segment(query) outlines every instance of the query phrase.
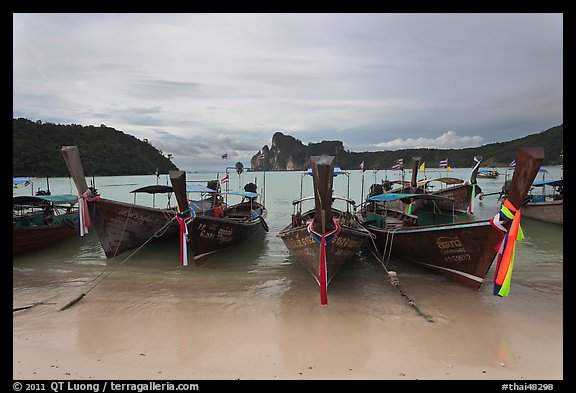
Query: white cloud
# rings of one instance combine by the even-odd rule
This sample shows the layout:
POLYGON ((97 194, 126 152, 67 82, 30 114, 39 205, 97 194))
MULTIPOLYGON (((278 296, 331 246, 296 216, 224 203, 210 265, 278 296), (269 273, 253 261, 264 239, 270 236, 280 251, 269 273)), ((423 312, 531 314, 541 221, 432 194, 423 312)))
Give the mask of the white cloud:
POLYGON ((382 142, 366 146, 366 150, 370 151, 379 150, 395 150, 415 148, 428 148, 451 149, 456 149, 482 146, 484 139, 482 136, 460 136, 455 132, 450 130, 437 137, 399 138, 386 142, 382 142))

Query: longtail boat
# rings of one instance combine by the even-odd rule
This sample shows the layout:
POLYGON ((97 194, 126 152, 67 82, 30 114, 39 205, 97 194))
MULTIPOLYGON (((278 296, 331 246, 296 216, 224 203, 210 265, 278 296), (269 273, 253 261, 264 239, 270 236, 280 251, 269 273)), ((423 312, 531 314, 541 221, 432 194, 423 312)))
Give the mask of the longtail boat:
POLYGON ((19 196, 13 197, 13 256, 21 255, 42 249, 72 237, 78 233, 78 221, 77 196, 69 194, 53 195, 19 196))
POLYGON ((509 287, 509 273, 512 266, 514 241, 522 236, 519 226, 521 207, 535 177, 544 157, 543 148, 521 148, 517 154, 515 171, 508 196, 500 211, 491 220, 459 221, 453 219, 449 222, 445 222, 447 215, 437 216, 433 213, 426 215, 415 215, 387 207, 386 201, 403 199, 407 202, 416 198, 427 198, 419 194, 382 194, 370 196, 358 211, 358 219, 375 237, 371 247, 381 261, 392 256, 418 264, 450 278, 466 286, 476 289, 480 288, 496 256, 498 260, 496 268, 495 291, 501 296, 506 295, 509 287))
MULTIPOLYGON (((88 187, 81 162, 78 146, 63 146, 62 153, 78 192, 80 208, 80 235, 84 236, 87 232, 89 227, 93 225, 107 258, 111 258, 128 251, 137 249, 147 244, 170 238, 177 238, 179 231, 179 227, 175 218, 177 213, 176 206, 170 207, 170 196, 173 190, 171 186, 155 185, 143 187, 133 191, 134 195, 134 203, 128 203, 101 197, 95 187, 88 187), (168 193, 168 207, 164 208, 151 207, 136 203, 136 193, 146 193, 154 195, 161 193, 168 193)), ((196 211, 211 208, 211 197, 197 202, 196 211)))
POLYGON ((477 183, 477 177, 480 164, 482 160, 482 156, 474 156, 475 165, 466 179, 451 177, 440 177, 428 179, 417 180, 420 164, 421 157, 413 157, 411 182, 403 182, 401 187, 393 188, 388 191, 395 194, 412 193, 437 195, 447 198, 445 199, 423 198, 415 199, 407 206, 397 201, 396 202, 390 201, 389 205, 402 210, 415 214, 422 210, 427 211, 438 209, 446 211, 452 211, 456 213, 464 213, 473 214, 475 197, 483 191, 477 183))
POLYGON ((355 218, 355 202, 347 197, 340 197, 332 195, 333 177, 346 172, 334 167, 334 157, 324 155, 311 157, 312 168, 303 175, 312 175, 314 196, 303 198, 301 193, 301 198, 292 202, 294 207, 291 223, 279 232, 277 236, 281 238, 292 256, 301 263, 308 272, 313 276, 320 286, 320 304, 327 304, 327 289, 330 282, 333 278, 343 267, 347 263, 354 259, 367 242, 371 235, 355 218), (346 210, 341 210, 332 206, 333 199, 342 201, 346 203, 346 210), (302 207, 303 202, 314 200, 314 208, 303 212, 302 207))
POLYGON ((210 254, 238 245, 255 236, 262 235, 269 230, 266 222, 267 210, 263 204, 257 201, 256 185, 252 183, 245 184, 244 191, 221 192, 218 188, 214 197, 214 203, 212 208, 198 211, 190 204, 185 192, 190 191, 186 182, 186 175, 184 171, 170 171, 170 178, 178 204, 177 220, 179 224, 180 244, 181 251, 180 264, 184 266, 188 265, 188 256, 192 257, 196 265, 200 265, 210 254), (223 194, 233 195, 243 197, 239 203, 227 205, 219 195, 223 194))
POLYGON ((533 188, 523 204, 522 209, 524 217, 557 224, 563 224, 564 213, 563 206, 563 179, 557 180, 545 180, 532 183, 533 188), (546 187, 553 190, 550 192, 546 191, 546 187))
MULTIPOLYGON (((547 180, 546 177, 547 170, 541 167, 538 172, 542 174, 542 180, 533 182, 530 190, 524 201, 522 208, 523 216, 528 218, 551 223, 563 225, 564 212, 563 205, 563 179, 547 180)), ((504 200, 510 189, 511 180, 506 179, 502 188, 499 199, 504 200)))

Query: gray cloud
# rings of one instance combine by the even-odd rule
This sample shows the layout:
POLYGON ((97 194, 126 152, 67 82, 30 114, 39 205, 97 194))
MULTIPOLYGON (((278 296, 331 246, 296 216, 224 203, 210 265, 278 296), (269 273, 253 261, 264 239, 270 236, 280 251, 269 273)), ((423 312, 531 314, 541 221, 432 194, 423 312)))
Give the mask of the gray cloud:
POLYGON ((408 148, 418 143, 450 143, 454 148, 511 140, 563 123, 563 14, 363 14, 359 13, 309 14, 168 14, 17 14, 13 15, 13 116, 64 124, 105 125, 149 141, 166 154, 171 153, 180 168, 221 168, 223 152, 247 165, 251 156, 279 130, 306 143, 338 139, 350 150, 408 148))

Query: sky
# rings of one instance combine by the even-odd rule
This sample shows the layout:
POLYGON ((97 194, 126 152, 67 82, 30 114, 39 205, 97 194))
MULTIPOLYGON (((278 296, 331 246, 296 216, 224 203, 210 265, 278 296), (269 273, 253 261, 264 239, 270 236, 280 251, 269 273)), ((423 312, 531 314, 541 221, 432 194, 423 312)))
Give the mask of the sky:
POLYGON ((347 150, 358 152, 420 148, 463 148, 508 141, 543 131, 563 123, 563 13, 446 13, 424 14, 410 13, 252 13, 86 13, 13 13, 13 117, 58 124, 105 125, 150 142, 184 171, 224 169, 222 155, 227 153, 230 166, 239 161, 250 168, 250 158, 265 145, 270 146, 273 133, 280 131, 306 143, 340 139, 347 150))

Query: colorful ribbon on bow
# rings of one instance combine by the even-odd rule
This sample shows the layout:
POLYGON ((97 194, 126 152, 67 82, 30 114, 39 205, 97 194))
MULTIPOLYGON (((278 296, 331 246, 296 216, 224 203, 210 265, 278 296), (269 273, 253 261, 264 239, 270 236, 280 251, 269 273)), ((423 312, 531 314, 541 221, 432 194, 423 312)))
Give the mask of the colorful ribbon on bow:
POLYGON ((520 209, 516 209, 507 198, 501 209, 490 221, 491 225, 503 232, 505 235, 496 248, 498 253, 497 262, 495 273, 493 294, 497 296, 508 296, 510 287, 515 250, 515 242, 523 240, 524 236, 520 223, 521 216, 520 209), (509 223, 508 229, 502 224, 509 223))
POLYGON ((315 231, 313 227, 315 221, 315 217, 307 228, 308 231, 314 239, 316 243, 320 244, 319 278, 320 290, 320 296, 321 304, 323 305, 327 304, 327 288, 328 284, 327 277, 326 245, 331 243, 341 230, 341 227, 339 223, 333 219, 335 227, 334 229, 326 233, 320 233, 315 231))
POLYGON ((100 198, 99 194, 91 198, 92 191, 89 187, 84 193, 78 196, 79 212, 79 233, 81 237, 88 233, 88 229, 91 225, 87 202, 96 201, 100 198))
MULTIPOLYGON (((410 204, 409 205, 407 212, 408 214, 412 214, 413 208, 414 203, 415 205, 415 200, 412 200, 410 204)), ((417 187, 410 187, 411 193, 415 194, 417 191, 417 187)))
POLYGON ((176 217, 176 219, 178 222, 180 230, 180 266, 188 266, 187 244, 189 240, 188 237, 188 226, 189 222, 193 220, 196 216, 195 211, 189 207, 185 210, 181 212, 178 210, 176 217))
POLYGON ((473 214, 474 204, 475 194, 475 190, 476 184, 472 184, 471 198, 468 206, 467 209, 468 214, 473 214))

